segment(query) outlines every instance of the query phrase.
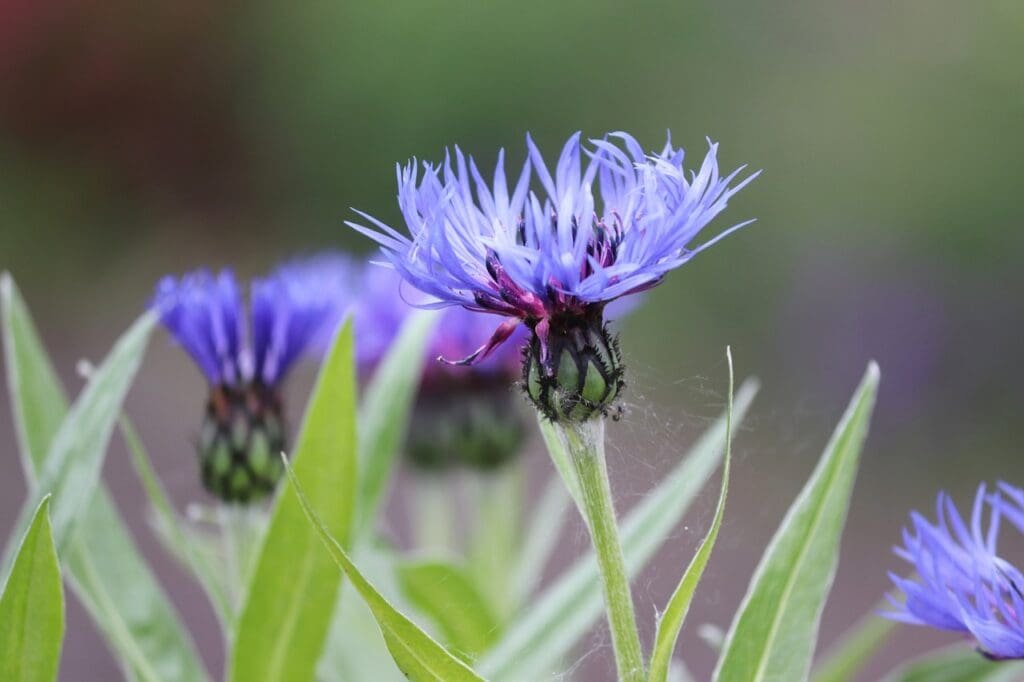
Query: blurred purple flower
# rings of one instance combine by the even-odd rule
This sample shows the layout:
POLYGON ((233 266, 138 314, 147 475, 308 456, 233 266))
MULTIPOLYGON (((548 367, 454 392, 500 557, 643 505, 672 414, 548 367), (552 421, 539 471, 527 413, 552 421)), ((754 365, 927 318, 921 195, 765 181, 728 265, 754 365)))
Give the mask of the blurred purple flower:
POLYGON ((333 254, 290 263, 251 283, 249 320, 237 281, 229 269, 215 275, 203 269, 178 277, 166 277, 158 283, 152 305, 171 335, 195 361, 211 385, 197 445, 203 486, 226 503, 247 503, 272 493, 284 470, 277 454, 286 450, 284 415, 280 387, 291 366, 304 354, 322 346, 345 314, 354 286, 352 261, 333 254))
POLYGON ((889 596, 894 609, 881 615, 902 622, 967 633, 974 637, 984 655, 994 659, 1024 659, 1024 577, 1019 570, 997 555, 997 544, 1001 519, 1008 518, 1020 531, 1024 531, 1024 491, 1000 482, 998 492, 989 496, 982 484, 976 494, 969 525, 965 521, 948 495, 940 493, 937 500, 936 522, 932 523, 916 512, 911 515, 912 529, 903 530, 903 546, 895 548, 895 553, 914 567, 916 575, 909 579, 890 574, 893 584, 906 596, 903 604, 889 596))
POLYGON ((666 274, 747 222, 736 225, 697 247, 690 246, 702 229, 726 207, 729 198, 756 176, 757 172, 730 187, 743 167, 723 178, 719 175, 716 144, 712 143, 698 173, 687 174, 683 167, 684 152, 667 142, 661 153, 647 155, 631 135, 616 132, 602 140, 592 140, 593 150, 583 150, 578 132, 566 142, 552 176, 534 142, 527 136, 529 156, 511 192, 504 171, 504 151, 500 151, 493 181, 489 186, 474 162, 456 147, 454 161, 448 153, 442 167, 424 163, 421 177, 416 159, 397 169, 399 200, 410 238, 363 212, 358 213, 374 227, 347 223, 380 244, 388 260, 410 284, 438 299, 434 306, 456 305, 509 317, 494 333, 489 341, 467 357, 466 363, 483 357, 508 338, 520 321, 536 331, 543 345, 551 318, 589 316, 609 301, 656 286, 666 274), (529 189, 533 175, 541 186, 540 196, 529 189), (600 206, 595 201, 593 184, 599 182, 600 206))
POLYGON ((158 283, 152 306, 171 335, 191 356, 212 385, 254 382, 267 386, 277 386, 292 366, 305 352, 322 345, 344 315, 353 290, 353 264, 342 256, 326 255, 284 264, 265 277, 254 279, 251 284, 250 334, 246 334, 246 315, 239 286, 233 272, 226 269, 215 275, 206 270, 198 270, 177 278, 168 275, 158 283))
MULTIPOLYGON (((474 313, 459 306, 444 311, 434 327, 425 352, 427 357, 423 372, 423 385, 458 383, 477 383, 486 378, 494 379, 508 386, 519 375, 526 332, 517 330, 509 342, 472 367, 455 366, 451 363, 441 362, 441 358, 459 358, 471 353, 482 338, 495 333, 494 317, 474 313)), ((357 335, 357 359, 361 373, 370 374, 380 362, 409 316, 419 307, 430 306, 436 300, 412 288, 404 287, 402 278, 392 269, 367 265, 360 276, 359 294, 353 308, 357 335)))

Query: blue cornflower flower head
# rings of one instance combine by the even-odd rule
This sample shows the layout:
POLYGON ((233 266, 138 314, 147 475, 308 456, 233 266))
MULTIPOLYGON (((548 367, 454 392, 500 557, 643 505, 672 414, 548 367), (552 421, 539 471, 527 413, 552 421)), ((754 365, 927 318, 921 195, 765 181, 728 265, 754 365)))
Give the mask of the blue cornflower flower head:
POLYGON ((1024 577, 1018 569, 998 555, 997 545, 1002 519, 1007 519, 1020 531, 1024 531, 1024 492, 1001 482, 997 493, 988 495, 984 484, 979 486, 968 525, 948 495, 939 493, 934 523, 915 511, 911 517, 911 527, 903 530, 903 546, 895 548, 895 553, 913 567, 916 576, 906 579, 890 572, 894 585, 906 598, 901 602, 889 595, 894 610, 881 614, 901 622, 966 633, 975 639, 982 654, 993 659, 1024 659, 1024 577))
POLYGON ((250 287, 250 310, 248 316, 239 284, 230 269, 216 274, 201 269, 178 278, 169 276, 159 282, 151 305, 174 340, 191 356, 209 383, 210 391, 198 445, 203 485, 225 502, 247 502, 270 494, 284 471, 277 454, 286 448, 281 386, 291 367, 305 354, 322 345, 343 317, 351 267, 343 258, 319 257, 282 266, 266 277, 253 280, 250 287))
POLYGON ((379 243, 388 262, 413 286, 436 299, 436 306, 459 306, 506 317, 489 340, 460 362, 470 364, 488 356, 522 324, 531 332, 523 367, 524 387, 536 407, 551 420, 582 421, 606 412, 622 388, 621 356, 615 340, 604 326, 604 307, 608 302, 655 287, 668 273, 746 223, 736 225, 699 244, 693 244, 703 229, 726 207, 728 200, 758 174, 739 179, 742 168, 721 177, 714 142, 695 173, 684 170, 684 152, 668 142, 660 152, 647 154, 632 136, 616 132, 584 149, 579 132, 567 141, 552 172, 533 141, 527 136, 528 158, 513 185, 508 184, 502 150, 491 182, 458 148, 439 166, 411 161, 397 170, 399 204, 409 236, 360 211, 370 226, 347 223, 379 243))

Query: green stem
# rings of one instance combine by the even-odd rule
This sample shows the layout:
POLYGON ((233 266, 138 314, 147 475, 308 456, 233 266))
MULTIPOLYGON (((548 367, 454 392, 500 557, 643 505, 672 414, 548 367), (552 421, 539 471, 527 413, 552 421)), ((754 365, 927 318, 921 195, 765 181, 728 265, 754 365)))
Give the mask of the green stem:
POLYGON ((628 578, 618 532, 604 454, 604 422, 601 418, 578 424, 561 424, 559 429, 565 442, 578 478, 582 495, 583 510, 593 541, 604 588, 607 614, 613 641, 619 680, 623 682, 642 682, 645 677, 645 669, 628 578))

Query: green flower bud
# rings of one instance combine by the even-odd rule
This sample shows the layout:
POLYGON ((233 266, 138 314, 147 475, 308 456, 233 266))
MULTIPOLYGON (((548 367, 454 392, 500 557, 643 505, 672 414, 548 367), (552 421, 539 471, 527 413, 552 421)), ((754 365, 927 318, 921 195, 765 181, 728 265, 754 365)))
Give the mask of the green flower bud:
POLYGON ((529 399, 544 416, 554 422, 581 422, 607 414, 624 385, 621 355, 616 338, 602 321, 601 313, 598 309, 584 316, 547 319, 546 334, 538 334, 539 324, 534 326, 531 338, 524 350, 523 385, 529 399))
POLYGON ((224 502, 235 503, 246 503, 258 500, 273 492, 283 473, 283 465, 278 455, 285 447, 281 406, 279 398, 272 392, 261 386, 253 385, 244 390, 223 386, 214 388, 209 399, 198 444, 202 483, 205 488, 224 502))

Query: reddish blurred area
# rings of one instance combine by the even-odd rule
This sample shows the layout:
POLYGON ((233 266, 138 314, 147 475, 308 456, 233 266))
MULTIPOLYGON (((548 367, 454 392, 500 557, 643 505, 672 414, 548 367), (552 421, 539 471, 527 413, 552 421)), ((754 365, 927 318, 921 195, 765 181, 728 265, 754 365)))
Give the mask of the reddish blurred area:
POLYGON ((244 149, 237 138, 231 93, 224 89, 224 73, 231 65, 223 36, 233 20, 231 4, 187 1, 173 3, 93 2, 86 0, 0 0, 0 124, 25 144, 45 152, 83 159, 105 167, 118 190, 137 192, 157 191, 189 204, 221 203, 245 186, 244 149))

